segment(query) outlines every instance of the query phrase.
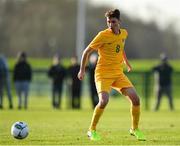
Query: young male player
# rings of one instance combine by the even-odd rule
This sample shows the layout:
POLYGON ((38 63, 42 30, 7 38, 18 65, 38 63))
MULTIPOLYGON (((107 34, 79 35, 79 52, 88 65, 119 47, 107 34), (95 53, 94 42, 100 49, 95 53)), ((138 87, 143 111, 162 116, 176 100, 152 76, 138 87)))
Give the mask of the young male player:
POLYGON ((131 66, 128 62, 124 49, 125 41, 128 35, 127 31, 120 28, 120 11, 117 9, 108 11, 105 15, 107 20, 107 24, 108 28, 98 33, 98 34, 89 45, 83 52, 81 60, 81 64, 80 69, 78 75, 78 77, 81 81, 84 77, 85 73, 85 67, 90 53, 95 50, 98 51, 99 56, 95 72, 95 78, 96 86, 99 98, 99 102, 94 110, 94 111, 88 133, 88 137, 92 140, 99 140, 101 139, 100 135, 96 131, 96 127, 99 120, 109 100, 109 94, 111 87, 115 89, 124 95, 128 97, 131 103, 131 108, 132 126, 130 130, 130 134, 135 136, 139 140, 145 140, 145 136, 138 128, 140 113, 140 100, 132 84, 123 72, 123 62, 127 65, 128 72, 132 70, 131 66))

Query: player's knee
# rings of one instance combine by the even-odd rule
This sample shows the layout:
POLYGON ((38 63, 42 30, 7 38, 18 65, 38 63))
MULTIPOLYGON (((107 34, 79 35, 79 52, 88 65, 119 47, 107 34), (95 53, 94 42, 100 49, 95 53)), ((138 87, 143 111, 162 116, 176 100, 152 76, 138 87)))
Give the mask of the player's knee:
POLYGON ((133 100, 131 100, 133 105, 136 106, 140 105, 140 100, 139 96, 135 95, 134 95, 132 99, 133 100))
POLYGON ((101 108, 105 108, 108 103, 109 100, 107 99, 103 99, 99 101, 99 104, 101 108))
POLYGON ((104 92, 100 92, 102 93, 99 93, 99 103, 98 103, 101 108, 105 108, 108 103, 109 99, 109 97, 108 93, 104 92))
POLYGON ((99 104, 101 108, 105 108, 109 101, 109 98, 105 96, 103 97, 99 100, 99 104))

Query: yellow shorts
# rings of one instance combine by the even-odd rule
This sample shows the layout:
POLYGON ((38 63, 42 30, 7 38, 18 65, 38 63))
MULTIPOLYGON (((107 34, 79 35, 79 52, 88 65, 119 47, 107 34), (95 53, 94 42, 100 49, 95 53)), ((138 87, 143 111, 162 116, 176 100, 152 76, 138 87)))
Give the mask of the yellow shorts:
POLYGON ((111 89, 112 88, 113 88, 119 92, 121 92, 121 89, 124 88, 133 87, 132 83, 130 81, 124 73, 123 73, 117 78, 102 78, 97 80, 99 81, 96 81, 96 86, 98 94, 99 93, 103 91, 105 91, 109 93, 111 89))

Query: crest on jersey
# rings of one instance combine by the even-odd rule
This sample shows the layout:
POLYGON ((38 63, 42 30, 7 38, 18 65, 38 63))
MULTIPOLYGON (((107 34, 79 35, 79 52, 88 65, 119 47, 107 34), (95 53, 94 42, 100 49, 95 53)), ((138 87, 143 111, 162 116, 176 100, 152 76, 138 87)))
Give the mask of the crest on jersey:
POLYGON ((121 45, 117 44, 116 49, 116 53, 119 53, 120 51, 120 46, 121 45))

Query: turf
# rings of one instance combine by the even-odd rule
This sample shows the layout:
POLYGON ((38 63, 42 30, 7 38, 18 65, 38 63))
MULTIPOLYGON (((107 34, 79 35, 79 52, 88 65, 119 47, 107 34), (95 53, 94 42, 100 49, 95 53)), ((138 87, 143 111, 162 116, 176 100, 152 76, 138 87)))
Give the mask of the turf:
POLYGON ((140 127, 144 132, 148 140, 144 142, 135 140, 135 137, 129 135, 128 130, 130 127, 130 122, 129 105, 128 101, 123 98, 111 98, 110 102, 104 113, 102 118, 98 126, 98 130, 102 137, 102 141, 95 142, 89 141, 86 135, 86 132, 90 122, 93 110, 91 109, 90 102, 89 98, 83 98, 83 105, 81 110, 76 110, 66 109, 66 103, 65 98, 63 102, 63 106, 61 110, 56 110, 51 108, 50 101, 49 97, 34 97, 30 99, 29 110, 18 110, 16 107, 12 110, 7 109, 7 105, 3 110, 0 110, 0 145, 176 145, 180 144, 180 102, 176 97, 176 109, 173 113, 169 111, 165 99, 159 112, 155 112, 151 111, 146 111, 142 110, 141 117, 140 127), (30 129, 30 132, 27 138, 22 140, 18 140, 14 138, 10 135, 10 131, 11 125, 16 121, 23 121, 27 122, 30 129))

